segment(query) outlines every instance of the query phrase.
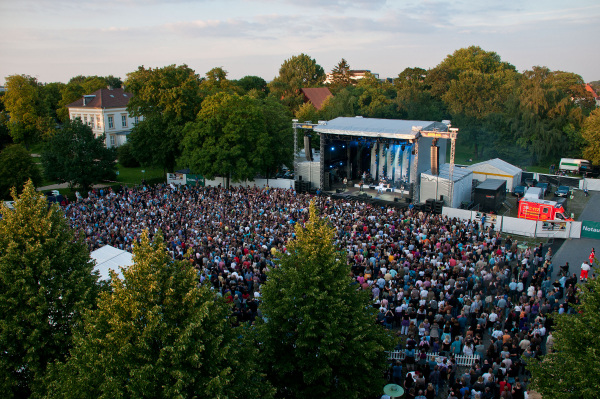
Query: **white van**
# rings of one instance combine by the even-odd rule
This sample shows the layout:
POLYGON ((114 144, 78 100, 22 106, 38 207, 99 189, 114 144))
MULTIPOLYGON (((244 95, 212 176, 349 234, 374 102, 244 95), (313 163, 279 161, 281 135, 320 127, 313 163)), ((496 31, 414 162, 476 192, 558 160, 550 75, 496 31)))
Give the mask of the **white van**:
POLYGON ((541 187, 528 187, 525 192, 523 199, 529 200, 534 199, 543 199, 544 197, 544 189, 541 187))
POLYGON ((592 167, 591 162, 587 160, 583 159, 561 158, 559 166, 559 171, 562 171, 571 173, 575 173, 579 174, 584 172, 591 171, 592 167))

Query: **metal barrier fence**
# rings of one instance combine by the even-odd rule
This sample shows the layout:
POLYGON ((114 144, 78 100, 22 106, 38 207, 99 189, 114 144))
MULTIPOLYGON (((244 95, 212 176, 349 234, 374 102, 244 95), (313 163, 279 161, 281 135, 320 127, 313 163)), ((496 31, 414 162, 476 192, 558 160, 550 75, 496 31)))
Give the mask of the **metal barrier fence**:
MULTIPOLYGON (((463 367, 469 367, 473 365, 477 360, 480 360, 480 356, 476 355, 469 356, 465 355, 455 355, 454 359, 457 365, 463 367)), ((405 356, 405 350, 397 350, 395 351, 388 351, 388 360, 404 360, 405 356)), ((440 364, 445 359, 449 359, 448 357, 442 356, 438 353, 432 353, 430 352, 426 354, 427 356, 427 361, 435 361, 440 364)))

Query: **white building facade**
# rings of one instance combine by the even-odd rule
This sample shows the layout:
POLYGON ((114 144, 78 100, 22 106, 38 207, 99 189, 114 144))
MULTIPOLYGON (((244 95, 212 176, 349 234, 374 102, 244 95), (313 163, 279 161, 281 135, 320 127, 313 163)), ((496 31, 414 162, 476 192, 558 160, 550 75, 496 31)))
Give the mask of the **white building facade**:
POLYGON ((126 109, 129 101, 133 95, 125 91, 121 88, 110 88, 100 89, 89 95, 85 95, 80 99, 68 105, 69 113, 69 118, 72 120, 78 118, 85 124, 91 127, 96 138, 105 135, 105 145, 109 148, 121 146, 127 142, 127 136, 131 130, 142 118, 134 117, 130 116, 126 109))

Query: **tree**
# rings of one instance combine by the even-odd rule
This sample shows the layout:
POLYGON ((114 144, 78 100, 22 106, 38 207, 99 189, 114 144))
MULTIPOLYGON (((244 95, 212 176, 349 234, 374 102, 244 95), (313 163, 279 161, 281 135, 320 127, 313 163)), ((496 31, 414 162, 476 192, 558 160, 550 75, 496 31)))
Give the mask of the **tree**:
POLYGON ((256 100, 248 96, 240 96, 236 94, 219 93, 206 99, 202 104, 202 109, 198 114, 196 122, 187 125, 184 132, 183 149, 183 159, 187 166, 209 178, 220 176, 226 178, 228 188, 230 179, 240 181, 253 178, 260 169, 260 156, 264 156, 265 151, 273 148, 267 131, 266 124, 260 105, 256 100))
POLYGON ((5 109, 10 115, 8 123, 9 132, 12 138, 15 143, 23 143, 27 149, 38 139, 43 136, 50 133, 53 126, 44 109, 40 87, 36 79, 26 75, 13 75, 6 78, 6 86, 7 90, 2 98, 4 103, 5 109))
POLYGON ((277 397, 294 398, 361 398, 375 396, 384 384, 383 373, 386 366, 386 351, 394 345, 390 332, 375 324, 375 315, 366 291, 358 291, 349 274, 349 270, 343 261, 346 257, 337 251, 332 244, 334 229, 328 225, 327 220, 319 219, 314 204, 310 205, 310 217, 305 226, 296 228, 296 239, 288 243, 286 254, 281 254, 278 266, 269 271, 267 282, 261 287, 262 299, 261 309, 266 321, 258 326, 262 364, 266 367, 267 378, 277 390, 277 397))
POLYGON ((82 314, 93 306, 97 293, 97 275, 92 273, 93 266, 85 243, 80 237, 76 237, 67 222, 62 211, 55 205, 49 208, 45 197, 36 192, 32 182, 28 182, 19 198, 13 188, 14 212, 0 205, 0 213, 4 216, 0 220, 0 369, 2 373, 0 388, 4 398, 27 398, 31 391, 43 392, 43 379, 48 365, 56 360, 64 360, 72 343, 72 332, 79 325, 82 314))
POLYGON ((183 128, 187 122, 194 121, 201 106, 202 98, 200 88, 201 78, 190 68, 186 64, 179 66, 172 65, 161 68, 147 69, 142 66, 136 71, 129 73, 126 82, 126 87, 134 95, 128 104, 128 111, 131 116, 143 116, 144 120, 137 124, 128 136, 128 141, 131 142, 134 156, 144 165, 161 167, 167 171, 174 171, 175 161, 181 153, 180 143, 183 137, 183 128))
POLYGON ((318 87, 322 85, 326 76, 323 68, 307 55, 302 53, 284 61, 279 70, 279 75, 272 80, 269 84, 269 88, 272 95, 279 100, 293 112, 303 103, 303 95, 301 91, 302 88, 318 87))
POLYGON ((291 118, 291 114, 289 110, 279 102, 271 97, 261 100, 261 107, 266 130, 266 135, 261 135, 264 142, 258 143, 255 158, 258 170, 268 177, 283 165, 291 167, 293 163, 293 130, 290 122, 291 118))
POLYGON ((322 120, 330 120, 339 117, 353 117, 357 115, 358 104, 357 101, 357 89, 351 85, 339 91, 335 96, 330 96, 325 99, 319 112, 320 118, 322 120))
POLYGON ((367 117, 378 118, 391 118, 396 117, 393 104, 391 97, 392 93, 391 87, 387 82, 382 82, 375 76, 367 71, 364 78, 360 79, 357 84, 358 98, 359 115, 367 117))
POLYGON ((111 290, 100 295, 97 309, 86 314, 83 328, 74 336, 74 347, 67 361, 56 365, 51 371, 49 382, 50 398, 192 398, 196 397, 217 398, 270 397, 272 390, 257 370, 255 350, 245 345, 241 329, 232 328, 228 319, 230 310, 223 299, 218 299, 209 287, 201 285, 196 271, 189 262, 175 261, 168 255, 161 233, 156 235, 152 244, 146 231, 133 251, 134 264, 124 271, 122 280, 115 274, 111 274, 111 290))
POLYGON ((9 199, 11 190, 14 186, 20 192, 27 181, 31 179, 35 186, 39 185, 42 181, 39 166, 34 163, 30 154, 23 146, 16 144, 7 147, 0 152, 0 199, 9 199))
POLYGON ((576 305, 576 314, 554 315, 554 343, 552 352, 542 357, 540 361, 534 359, 530 360, 527 368, 532 372, 531 387, 545 397, 550 397, 558 399, 573 399, 597 397, 600 380, 596 367, 600 362, 600 345, 598 339, 600 335, 600 280, 594 278, 580 286, 581 290, 579 294, 580 305, 576 305))
POLYGON ((338 64, 334 68, 331 73, 332 75, 331 84, 330 82, 329 86, 335 94, 340 90, 344 88, 352 85, 356 83, 352 76, 350 72, 350 67, 346 60, 343 57, 338 64))
POLYGON ((107 149, 104 144, 104 137, 95 137, 90 127, 82 123, 78 118, 66 123, 57 133, 48 140, 42 154, 42 161, 45 177, 50 180, 55 180, 69 183, 71 187, 80 187, 85 192, 95 183, 116 178, 116 166, 115 162, 116 156, 114 149, 107 149))
POLYGON ((584 157, 590 160, 593 164, 598 165, 600 164, 600 108, 596 108, 586 119, 583 125, 582 135, 586 142, 586 146, 583 152, 584 157))
POLYGON ((245 77, 233 82, 242 89, 242 94, 248 94, 253 91, 259 95, 256 97, 265 97, 269 92, 268 88, 267 83, 263 78, 256 76, 243 76, 245 77))
POLYGON ((215 67, 206 73, 206 79, 203 79, 200 85, 200 89, 203 94, 203 97, 207 97, 215 94, 221 92, 233 93, 239 91, 239 87, 231 81, 227 79, 227 72, 221 67, 215 67))

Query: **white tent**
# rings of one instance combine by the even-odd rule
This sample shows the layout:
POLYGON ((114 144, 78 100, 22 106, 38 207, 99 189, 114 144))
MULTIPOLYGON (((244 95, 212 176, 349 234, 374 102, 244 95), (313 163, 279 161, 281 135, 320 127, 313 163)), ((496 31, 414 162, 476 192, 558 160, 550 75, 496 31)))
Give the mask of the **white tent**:
POLYGON ((94 251, 90 254, 91 258, 97 263, 94 269, 100 271, 100 278, 103 280, 109 280, 110 278, 109 270, 115 270, 118 274, 119 278, 123 279, 121 268, 125 268, 125 269, 133 264, 132 254, 109 245, 107 245, 94 251))
POLYGON ((512 192, 515 186, 520 185, 522 171, 521 169, 498 158, 489 160, 468 166, 467 168, 473 172, 473 178, 479 181, 484 181, 489 178, 492 179, 501 179, 507 181, 507 190, 512 192))
POLYGON ((438 175, 433 175, 431 169, 421 174, 420 191, 420 201, 424 202, 428 199, 434 199, 439 200, 443 195, 444 205, 454 208, 458 208, 462 202, 470 202, 471 198, 473 175, 472 171, 463 168, 455 167, 453 173, 453 181, 450 181, 449 174, 449 164, 445 163, 440 166, 438 175))

